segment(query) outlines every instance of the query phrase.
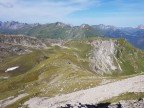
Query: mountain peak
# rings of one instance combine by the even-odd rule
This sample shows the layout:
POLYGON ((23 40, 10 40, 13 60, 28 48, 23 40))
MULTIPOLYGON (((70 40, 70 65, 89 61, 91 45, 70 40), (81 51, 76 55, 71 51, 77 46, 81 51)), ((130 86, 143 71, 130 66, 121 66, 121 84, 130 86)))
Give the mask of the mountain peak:
POLYGON ((29 24, 25 23, 20 23, 17 21, 8 21, 4 22, 0 22, 0 28, 7 28, 13 30, 14 30, 24 27, 24 26, 29 24))
POLYGON ((62 27, 62 28, 67 24, 65 24, 61 22, 56 22, 55 25, 56 23, 56 27, 62 27))
POLYGON ((82 28, 86 28, 90 26, 87 24, 83 24, 79 27, 82 28))
POLYGON ((144 25, 141 24, 140 26, 139 24, 137 28, 140 29, 144 29, 144 25))
POLYGON ((98 24, 99 28, 104 29, 111 29, 115 30, 117 28, 115 26, 109 25, 99 24, 99 26, 98 24))

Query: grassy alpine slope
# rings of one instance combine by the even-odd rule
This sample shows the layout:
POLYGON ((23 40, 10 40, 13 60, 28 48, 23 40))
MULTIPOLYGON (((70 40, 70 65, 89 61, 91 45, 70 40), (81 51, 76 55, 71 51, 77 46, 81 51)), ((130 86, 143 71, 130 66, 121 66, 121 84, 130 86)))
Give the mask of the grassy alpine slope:
MULTIPOLYGON (((11 107, 15 108, 19 105, 18 103, 22 102, 22 103, 32 97, 53 97, 57 95, 65 94, 80 90, 85 89, 91 88, 104 83, 112 82, 121 78, 125 75, 139 74, 144 71, 144 60, 143 51, 137 49, 132 46, 123 39, 117 39, 118 44, 117 51, 115 54, 122 69, 122 72, 113 72, 112 75, 106 74, 103 76, 98 75, 90 69, 89 64, 89 57, 93 49, 90 43, 96 39, 87 39, 71 41, 67 41, 61 45, 53 45, 47 49, 39 50, 41 49, 33 49, 31 53, 23 55, 17 55, 6 58, 0 64, 0 77, 10 77, 7 79, 0 79, 0 100, 12 96, 17 96, 18 94, 27 93, 30 95, 14 103, 11 107), (19 68, 13 71, 5 73, 5 70, 14 66, 19 66, 19 68)), ((105 39, 99 38, 102 40, 108 40, 110 39, 105 39)), ((128 77, 130 76, 125 76, 128 77)))

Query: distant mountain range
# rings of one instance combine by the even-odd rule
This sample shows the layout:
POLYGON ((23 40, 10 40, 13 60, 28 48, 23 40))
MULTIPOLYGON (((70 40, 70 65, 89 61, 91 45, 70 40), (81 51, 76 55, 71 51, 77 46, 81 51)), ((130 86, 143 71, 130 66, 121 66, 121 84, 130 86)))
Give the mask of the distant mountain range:
POLYGON ((0 22, 0 33, 3 34, 19 34, 17 35, 21 34, 31 36, 43 38, 61 39, 69 39, 80 38, 84 38, 92 36, 99 36, 100 34, 95 29, 90 26, 86 24, 84 24, 80 26, 74 26, 74 27, 67 24, 66 24, 59 22, 47 24, 33 24, 21 23, 13 21, 9 22, 0 22))
POLYGON ((92 27, 96 29, 98 31, 99 31, 100 34, 105 37, 116 38, 126 38, 128 41, 129 42, 136 47, 142 49, 144 49, 144 25, 139 25, 139 26, 135 28, 129 27, 118 27, 107 25, 109 26, 101 24, 99 25, 93 25, 92 27))
POLYGON ((62 39, 75 39, 82 38, 97 37, 101 36, 105 37, 114 38, 125 38, 132 44, 136 47, 142 49, 144 49, 144 25, 139 25, 139 26, 135 28, 131 27, 117 27, 109 25, 102 25, 104 24, 97 25, 93 25, 91 26, 87 24, 83 24, 79 26, 73 26, 60 22, 45 24, 41 24, 37 23, 33 24, 21 23, 15 21, 11 21, 3 22, 0 21, 0 34, 6 34, 23 35, 32 36, 42 38, 62 39))

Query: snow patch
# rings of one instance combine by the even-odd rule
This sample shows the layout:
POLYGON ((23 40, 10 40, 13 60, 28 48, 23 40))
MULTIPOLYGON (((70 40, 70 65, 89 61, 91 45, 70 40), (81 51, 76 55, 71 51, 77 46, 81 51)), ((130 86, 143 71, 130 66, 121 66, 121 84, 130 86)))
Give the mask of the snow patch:
POLYGON ((10 77, 6 77, 2 76, 1 75, 0 80, 3 79, 8 79, 10 77))
POLYGON ((7 72, 15 70, 18 68, 19 68, 19 66, 15 66, 15 67, 8 68, 5 72, 7 72))

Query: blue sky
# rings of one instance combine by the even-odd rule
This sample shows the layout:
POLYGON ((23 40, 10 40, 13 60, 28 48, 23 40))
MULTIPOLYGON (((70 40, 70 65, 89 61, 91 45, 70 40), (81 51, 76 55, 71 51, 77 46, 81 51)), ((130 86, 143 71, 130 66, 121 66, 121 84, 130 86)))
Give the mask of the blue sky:
POLYGON ((21 22, 34 23, 49 23, 59 21, 70 24, 75 25, 79 25, 84 23, 92 25, 102 24, 119 26, 123 27, 126 26, 130 26, 135 27, 140 24, 144 24, 144 0, 0 0, 0 20, 3 21, 9 21, 13 20, 21 22))

